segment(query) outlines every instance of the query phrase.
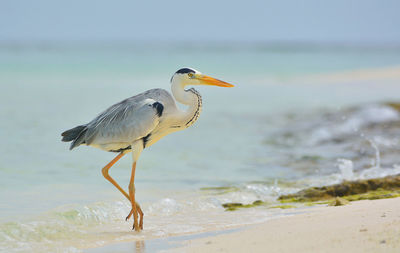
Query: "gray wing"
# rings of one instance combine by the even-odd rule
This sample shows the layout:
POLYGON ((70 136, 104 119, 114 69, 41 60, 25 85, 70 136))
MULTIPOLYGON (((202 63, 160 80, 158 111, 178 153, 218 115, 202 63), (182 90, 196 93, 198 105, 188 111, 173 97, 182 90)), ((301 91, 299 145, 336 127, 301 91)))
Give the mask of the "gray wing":
POLYGON ((131 143, 146 136, 153 131, 158 124, 164 107, 161 103, 151 98, 144 93, 138 95, 122 101, 112 106, 103 112, 85 126, 85 131, 81 134, 80 138, 75 139, 71 145, 71 149, 84 143, 87 145, 104 145, 116 143, 131 143))

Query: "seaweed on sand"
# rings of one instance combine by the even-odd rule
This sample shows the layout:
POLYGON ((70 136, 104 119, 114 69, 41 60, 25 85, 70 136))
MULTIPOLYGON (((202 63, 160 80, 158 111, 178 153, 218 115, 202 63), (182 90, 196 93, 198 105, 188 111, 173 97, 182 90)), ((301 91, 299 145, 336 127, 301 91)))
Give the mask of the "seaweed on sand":
MULTIPOLYGON (((310 187, 293 194, 282 195, 277 199, 282 203, 301 203, 306 206, 311 206, 319 204, 327 204, 331 206, 336 206, 345 205, 350 201, 379 199, 400 197, 400 174, 379 178, 350 181, 343 181, 343 183, 320 187, 310 187)), ((249 208, 268 204, 258 199, 251 204, 233 203, 226 203, 222 205, 227 211, 234 211, 243 208, 249 208)), ((268 208, 279 208, 284 209, 297 207, 293 205, 275 205, 268 208)))
POLYGON ((222 204, 226 211, 234 211, 240 208, 249 208, 257 206, 263 205, 266 203, 260 200, 256 200, 251 204, 233 203, 226 203, 222 204))
POLYGON ((400 174, 396 175, 380 178, 351 181, 343 181, 342 183, 328 186, 318 187, 313 187, 305 189, 293 194, 283 195, 278 198, 279 201, 283 203, 296 202, 311 202, 325 200, 329 200, 337 197, 341 197, 350 201, 367 199, 391 198, 400 196, 400 174))

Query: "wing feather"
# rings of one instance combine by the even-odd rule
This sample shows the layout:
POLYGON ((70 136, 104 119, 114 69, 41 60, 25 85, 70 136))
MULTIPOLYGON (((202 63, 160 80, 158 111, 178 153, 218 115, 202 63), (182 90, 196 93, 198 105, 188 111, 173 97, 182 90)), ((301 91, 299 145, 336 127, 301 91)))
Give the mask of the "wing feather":
POLYGON ((132 97, 112 106, 98 116, 87 125, 87 130, 84 137, 86 145, 101 145, 113 143, 130 143, 146 136, 153 131, 158 124, 160 119, 157 115, 157 111, 152 105, 157 102, 153 99, 142 97, 132 97))
POLYGON ((128 98, 118 103, 113 105, 101 113, 89 123, 79 126, 79 133, 75 127, 71 133, 67 131, 63 133, 64 139, 69 141, 73 140, 70 147, 72 149, 82 144, 96 146, 105 150, 117 150, 126 148, 136 140, 148 136, 152 131, 156 129, 160 122, 165 116, 176 110, 175 102, 171 95, 166 90, 160 89, 152 89, 135 96, 128 98), (74 135, 66 137, 67 133, 74 135))

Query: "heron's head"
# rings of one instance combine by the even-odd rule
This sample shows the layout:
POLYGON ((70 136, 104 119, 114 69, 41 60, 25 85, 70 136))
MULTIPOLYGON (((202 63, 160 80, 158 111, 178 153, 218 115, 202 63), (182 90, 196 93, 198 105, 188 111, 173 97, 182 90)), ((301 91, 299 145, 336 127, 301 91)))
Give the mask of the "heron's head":
POLYGON ((171 79, 171 83, 173 82, 177 82, 184 86, 189 85, 211 85, 223 87, 234 87, 234 85, 228 83, 214 78, 203 74, 200 72, 194 69, 190 68, 182 68, 175 72, 171 79))

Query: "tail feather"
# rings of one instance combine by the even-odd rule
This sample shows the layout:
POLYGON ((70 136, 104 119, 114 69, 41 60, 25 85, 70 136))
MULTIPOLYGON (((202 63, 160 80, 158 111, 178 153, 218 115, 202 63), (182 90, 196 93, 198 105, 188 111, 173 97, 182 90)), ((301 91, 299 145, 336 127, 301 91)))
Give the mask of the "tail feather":
POLYGON ((74 141, 71 143, 70 150, 77 146, 84 143, 84 142, 83 138, 85 133, 87 130, 87 126, 85 125, 81 125, 66 131, 61 134, 63 136, 62 141, 67 142, 74 141))

